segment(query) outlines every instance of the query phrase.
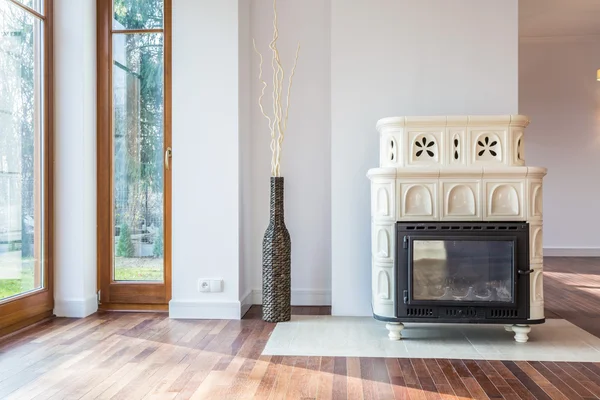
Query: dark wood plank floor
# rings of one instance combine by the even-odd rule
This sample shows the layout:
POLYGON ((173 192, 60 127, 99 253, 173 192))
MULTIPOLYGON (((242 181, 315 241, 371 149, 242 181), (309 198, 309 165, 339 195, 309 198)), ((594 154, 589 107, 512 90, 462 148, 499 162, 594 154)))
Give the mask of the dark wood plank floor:
MULTIPOLYGON (((428 359, 359 358, 347 357, 280 357, 260 356, 274 325, 261 321, 259 307, 253 307, 242 321, 194 321, 172 320, 164 313, 100 313, 81 320, 56 318, 0 342, 0 399, 89 399, 98 398, 129 399, 318 399, 600 399, 600 363, 528 362, 428 359)), ((600 259, 547 258, 545 264, 548 272, 545 278, 545 294, 548 316, 567 319, 600 337, 600 259)), ((329 314, 329 307, 295 307, 295 314, 329 314)))
POLYGON ((545 257, 544 262, 544 288, 545 306, 548 313, 565 319, 600 338, 600 258, 579 258, 545 257))

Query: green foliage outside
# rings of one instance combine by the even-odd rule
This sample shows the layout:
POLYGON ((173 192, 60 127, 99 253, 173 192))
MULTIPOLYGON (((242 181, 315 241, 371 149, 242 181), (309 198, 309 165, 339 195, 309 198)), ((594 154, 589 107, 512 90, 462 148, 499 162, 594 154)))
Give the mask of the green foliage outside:
POLYGON ((22 272, 21 279, 0 279, 0 300, 9 297, 23 293, 34 289, 34 271, 32 267, 24 268, 23 267, 22 272))
POLYGON ((119 268, 115 269, 115 280, 120 281, 163 281, 163 271, 162 266, 155 266, 157 267, 123 268, 119 268))
MULTIPOLYGON (((124 43, 119 47, 112 47, 117 60, 115 76, 120 76, 119 84, 125 86, 118 88, 125 98, 120 102, 115 104, 115 205, 116 226, 128 225, 129 233, 134 235, 149 233, 142 227, 155 225, 162 218, 163 206, 163 170, 164 64, 163 34, 159 33, 125 35, 124 43)), ((163 27, 164 7, 164 0, 114 0, 114 18, 124 29, 146 29, 163 27)), ((156 237, 157 243, 153 243, 152 253, 156 258, 163 255, 162 232, 156 237)), ((127 242, 121 254, 117 248, 116 255, 126 257, 127 242)))
POLYGON ((164 4, 164 0, 114 0, 114 18, 127 29, 142 29, 159 28, 163 27, 164 4))
POLYGON ((134 254, 134 247, 132 242, 131 233, 127 224, 123 223, 120 228, 120 233, 117 245, 116 252, 117 257, 132 257, 134 254))
MULTIPOLYGON (((34 70, 37 65, 35 60, 36 52, 39 47, 34 23, 35 19, 30 17, 19 8, 11 6, 9 2, 4 2, 0 16, 0 116, 2 120, 0 127, 0 154, 8 150, 8 154, 2 154, 3 164, 0 170, 19 173, 19 179, 12 179, 8 181, 9 192, 20 193, 21 223, 25 228, 28 220, 34 216, 34 178, 35 170, 34 149, 36 145, 34 124, 39 114, 36 104, 34 70)), ((21 229, 21 250, 23 257, 32 257, 34 252, 33 229, 21 229)), ((14 202, 16 198, 8 198, 3 178, 3 192, 0 192, 0 203, 14 202)), ((16 247, 11 247, 8 251, 15 251, 16 247)))

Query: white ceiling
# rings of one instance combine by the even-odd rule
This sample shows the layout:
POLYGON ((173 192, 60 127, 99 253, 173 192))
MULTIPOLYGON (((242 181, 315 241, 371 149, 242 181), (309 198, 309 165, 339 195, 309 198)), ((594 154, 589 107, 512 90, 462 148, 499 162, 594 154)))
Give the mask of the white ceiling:
POLYGON ((600 0, 519 0, 520 28, 520 37, 541 36, 569 36, 592 35, 600 35, 600 0))

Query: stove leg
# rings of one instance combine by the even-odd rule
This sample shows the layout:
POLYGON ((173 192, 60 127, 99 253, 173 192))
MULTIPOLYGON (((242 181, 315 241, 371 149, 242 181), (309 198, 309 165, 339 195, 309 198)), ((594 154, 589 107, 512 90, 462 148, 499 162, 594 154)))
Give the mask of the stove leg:
POLYGON ((513 325, 511 324, 506 324, 508 325, 504 325, 504 327, 505 331, 509 332, 513 332, 513 325))
POLYGON ((388 336, 390 340, 398 340, 402 339, 401 332, 404 328, 404 324, 397 322, 389 322, 385 325, 389 332, 388 336))
POLYGON ((528 325, 523 325, 517 324, 519 325, 513 325, 512 329, 515 333, 515 341, 519 342, 520 343, 526 343, 528 340, 528 334, 531 330, 531 327, 528 325))

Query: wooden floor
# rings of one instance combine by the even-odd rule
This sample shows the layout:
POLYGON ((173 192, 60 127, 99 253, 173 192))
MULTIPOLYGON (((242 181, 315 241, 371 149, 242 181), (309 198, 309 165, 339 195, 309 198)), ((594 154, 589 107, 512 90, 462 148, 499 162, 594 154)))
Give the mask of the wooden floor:
MULTIPOLYGON (((277 357, 261 356, 261 352, 274 326, 260 320, 260 308, 254 306, 242 321, 186 321, 169 319, 165 313, 101 313, 85 319, 54 319, 0 342, 0 399, 85 399, 102 398, 125 399, 251 399, 493 399, 600 399, 600 363, 526 362, 420 359, 351 358, 339 357, 277 357)), ((546 258, 545 290, 547 312, 550 317, 565 318, 600 337, 600 259, 546 258)), ((328 314, 329 307, 300 307, 293 310, 300 314, 328 314)))

